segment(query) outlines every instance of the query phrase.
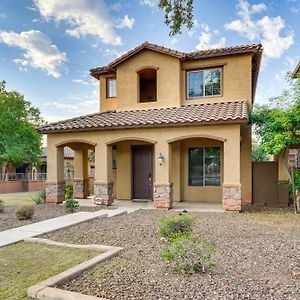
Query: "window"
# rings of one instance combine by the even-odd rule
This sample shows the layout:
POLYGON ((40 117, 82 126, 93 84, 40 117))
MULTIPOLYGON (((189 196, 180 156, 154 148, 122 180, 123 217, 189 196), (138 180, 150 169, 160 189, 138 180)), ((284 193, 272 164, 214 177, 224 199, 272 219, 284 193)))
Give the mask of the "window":
POLYGON ((156 77, 156 69, 147 68, 138 72, 139 78, 139 91, 140 99, 139 99, 141 103, 150 102, 156 102, 156 88, 157 82, 156 77))
POLYGON ((189 167, 188 174, 189 186, 220 186, 221 178, 220 169, 220 147, 207 147, 203 148, 189 148, 188 153, 189 167))
POLYGON ((191 71, 187 73, 187 98, 194 98, 212 96, 216 96, 221 95, 221 68, 216 68, 214 69, 205 70, 197 71, 191 71))
POLYGON ((106 79, 106 96, 107 98, 111 98, 116 97, 116 79, 114 78, 110 78, 106 79))

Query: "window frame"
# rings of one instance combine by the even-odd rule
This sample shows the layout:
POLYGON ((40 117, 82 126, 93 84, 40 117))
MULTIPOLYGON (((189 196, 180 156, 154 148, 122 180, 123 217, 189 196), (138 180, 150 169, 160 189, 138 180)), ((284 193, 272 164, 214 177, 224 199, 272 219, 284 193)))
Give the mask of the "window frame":
POLYGON ((222 97, 223 95, 223 68, 219 66, 217 67, 213 67, 196 69, 188 70, 186 72, 186 99, 189 100, 199 99, 203 98, 222 97), (219 69, 220 71, 220 94, 216 95, 205 95, 205 91, 204 76, 203 77, 203 85, 204 95, 202 96, 190 97, 189 94, 189 73, 206 72, 204 71, 213 70, 215 69, 219 69))
POLYGON ((106 97, 107 99, 116 98, 117 96, 117 82, 116 77, 110 77, 106 78, 106 97), (109 81, 113 81, 114 79, 116 86, 116 91, 115 96, 110 96, 109 93, 109 81))
POLYGON ((187 161, 188 159, 187 165, 188 163, 188 173, 187 175, 188 187, 196 187, 200 188, 205 187, 214 187, 212 188, 221 187, 222 185, 222 150, 220 146, 211 146, 209 147, 189 147, 188 150, 187 161), (206 185, 205 182, 206 175, 205 173, 206 169, 205 158, 206 160, 205 150, 208 148, 219 148, 220 158, 220 181, 219 185, 206 185), (190 152, 195 149, 203 149, 202 162, 203 167, 202 174, 202 185, 194 185, 190 183, 190 166, 191 168, 190 159, 190 152))

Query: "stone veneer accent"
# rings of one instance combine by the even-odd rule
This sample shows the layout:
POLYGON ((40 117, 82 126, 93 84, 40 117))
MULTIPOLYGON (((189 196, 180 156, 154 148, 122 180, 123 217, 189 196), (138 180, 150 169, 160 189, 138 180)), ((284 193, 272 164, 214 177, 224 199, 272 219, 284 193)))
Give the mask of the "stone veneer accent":
POLYGON ((223 184, 223 208, 227 211, 241 211, 241 204, 242 206, 241 199, 241 186, 240 184, 236 185, 229 185, 223 184))
POLYGON ((87 198, 87 197, 89 193, 89 179, 87 178, 83 179, 79 179, 75 178, 73 180, 73 197, 79 199, 83 199, 87 198))
POLYGON ((113 182, 95 182, 94 185, 94 190, 95 198, 102 198, 104 206, 105 205, 110 206, 113 202, 113 182))
POLYGON ((46 202, 49 203, 62 203, 65 199, 65 182, 61 182, 53 183, 47 182, 46 185, 46 202))
POLYGON ((154 204, 156 208, 172 208, 173 204, 173 184, 171 183, 169 184, 154 184, 154 204))

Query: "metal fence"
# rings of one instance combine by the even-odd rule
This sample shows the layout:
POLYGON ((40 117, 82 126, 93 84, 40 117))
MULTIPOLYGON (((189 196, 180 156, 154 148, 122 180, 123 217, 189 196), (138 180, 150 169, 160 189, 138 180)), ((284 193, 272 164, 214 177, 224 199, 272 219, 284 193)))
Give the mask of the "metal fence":
MULTIPOLYGON (((47 180, 47 173, 8 173, 6 174, 0 174, 0 182, 7 181, 42 181, 47 180)), ((74 172, 65 172, 64 175, 64 179, 66 180, 75 178, 74 177, 74 172)), ((89 177, 94 177, 94 170, 89 170, 89 177)))
POLYGON ((38 181, 42 181, 47 179, 47 174, 45 173, 9 173, 5 174, 0 174, 0 181, 34 181, 34 180, 38 181))

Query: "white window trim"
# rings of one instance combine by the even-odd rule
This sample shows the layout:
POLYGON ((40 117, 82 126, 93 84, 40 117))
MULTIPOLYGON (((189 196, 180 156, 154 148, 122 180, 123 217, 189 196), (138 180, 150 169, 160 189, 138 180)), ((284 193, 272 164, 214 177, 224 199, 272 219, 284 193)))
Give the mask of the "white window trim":
MULTIPOLYGON (((186 99, 190 100, 193 99, 205 98, 218 97, 222 96, 222 89, 223 73, 222 68, 218 67, 215 68, 201 69, 187 71, 186 74, 186 99), (206 96, 205 93, 205 84, 203 84, 203 96, 199 96, 191 97, 189 95, 189 73, 193 73, 204 72, 209 70, 213 70, 215 69, 219 69, 220 71, 220 94, 216 95, 210 95, 206 96)), ((203 77, 204 79, 204 76, 203 77)))

